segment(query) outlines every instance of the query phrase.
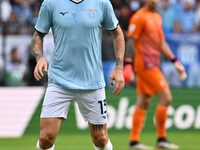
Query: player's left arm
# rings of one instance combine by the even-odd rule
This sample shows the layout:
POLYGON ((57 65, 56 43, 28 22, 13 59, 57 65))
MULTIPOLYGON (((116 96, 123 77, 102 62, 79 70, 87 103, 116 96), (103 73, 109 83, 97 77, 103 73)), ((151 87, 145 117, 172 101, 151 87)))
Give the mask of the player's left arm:
POLYGON ((175 56, 169 46, 165 40, 162 40, 161 43, 161 50, 163 54, 164 54, 166 58, 170 60, 171 58, 175 57, 175 56))
POLYGON ((123 75, 123 64, 124 60, 125 46, 124 37, 121 29, 119 25, 118 25, 117 29, 112 31, 110 31, 112 35, 113 39, 115 52, 116 58, 116 64, 115 68, 110 77, 110 83, 113 87, 113 80, 117 81, 116 82, 115 88, 113 92, 116 96, 120 94, 124 87, 125 83, 123 75))
POLYGON ((178 73, 181 80, 185 80, 187 77, 187 75, 184 67, 178 59, 177 61, 177 59, 171 50, 169 46, 165 40, 164 39, 161 43, 161 50, 163 54, 164 54, 166 58, 170 60, 174 65, 178 73))

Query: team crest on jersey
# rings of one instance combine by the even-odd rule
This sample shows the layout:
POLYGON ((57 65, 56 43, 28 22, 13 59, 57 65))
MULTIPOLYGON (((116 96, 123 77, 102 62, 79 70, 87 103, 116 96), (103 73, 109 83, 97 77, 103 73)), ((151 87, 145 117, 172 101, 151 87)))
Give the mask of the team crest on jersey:
POLYGON ((94 18, 94 12, 98 10, 96 9, 87 9, 90 13, 90 17, 93 18, 94 18))

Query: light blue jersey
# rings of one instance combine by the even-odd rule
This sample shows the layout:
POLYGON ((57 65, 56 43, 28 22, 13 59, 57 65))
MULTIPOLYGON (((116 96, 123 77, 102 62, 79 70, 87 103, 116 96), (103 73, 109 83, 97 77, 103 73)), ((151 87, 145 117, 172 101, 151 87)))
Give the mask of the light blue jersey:
POLYGON ((49 84, 55 84, 61 87, 69 89, 82 89, 84 90, 97 89, 105 87, 105 84, 102 66, 101 42, 102 40, 102 28, 104 27, 108 30, 113 30, 117 28, 118 22, 115 15, 111 4, 109 0, 84 0, 78 3, 74 2, 77 0, 44 0, 44 1, 41 7, 39 16, 35 27, 37 31, 44 33, 48 33, 49 29, 52 28, 55 46, 50 62, 48 72, 49 84))

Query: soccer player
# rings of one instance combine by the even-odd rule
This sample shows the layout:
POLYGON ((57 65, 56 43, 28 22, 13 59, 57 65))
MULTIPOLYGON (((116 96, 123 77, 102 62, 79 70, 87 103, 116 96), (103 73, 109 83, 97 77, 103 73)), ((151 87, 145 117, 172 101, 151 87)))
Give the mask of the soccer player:
POLYGON ((40 126, 40 137, 36 146, 37 150, 54 150, 56 137, 58 133, 62 120, 67 118, 68 111, 72 100, 75 100, 83 117, 88 123, 95 150, 113 150, 112 144, 108 137, 107 130, 107 116, 105 90, 105 83, 102 68, 101 51, 102 29, 104 27, 112 33, 115 48, 116 60, 116 66, 110 77, 110 84, 114 85, 113 81, 116 80, 115 88, 113 92, 116 96, 120 94, 125 84, 123 74, 123 62, 125 47, 123 34, 116 18, 111 4, 109 0, 44 0, 42 4, 37 22, 35 28, 36 30, 32 39, 32 50, 36 58, 37 62, 34 73, 35 78, 39 81, 47 70, 48 69, 48 85, 45 96, 41 113, 40 126), (50 28, 52 29, 55 46, 50 62, 49 66, 47 69, 47 63, 43 55, 43 38, 48 32, 50 28))
POLYGON ((169 60, 173 62, 182 80, 186 79, 186 73, 184 68, 182 64, 178 61, 166 42, 163 34, 162 25, 162 20, 160 16, 156 11, 156 7, 159 1, 160 0, 146 0, 145 6, 136 12, 130 19, 128 31, 128 36, 131 38, 128 40, 129 44, 134 45, 128 49, 127 53, 130 57, 125 59, 126 63, 124 68, 124 73, 125 81, 129 82, 133 76, 133 72, 132 67, 130 67, 132 55, 133 50, 134 52, 134 67, 133 67, 136 73, 136 78, 137 98, 136 107, 133 116, 133 126, 130 133, 130 143, 129 145, 130 149, 150 149, 150 148, 139 142, 141 132, 143 125, 145 119, 146 111, 151 101, 152 96, 156 95, 159 100, 159 102, 156 108, 156 113, 157 139, 157 148, 176 149, 180 147, 167 141, 165 125, 167 117, 167 109, 171 102, 172 98, 170 90, 166 81, 159 68, 159 63, 160 53, 163 53, 169 60), (128 68, 126 65, 130 65, 128 68))

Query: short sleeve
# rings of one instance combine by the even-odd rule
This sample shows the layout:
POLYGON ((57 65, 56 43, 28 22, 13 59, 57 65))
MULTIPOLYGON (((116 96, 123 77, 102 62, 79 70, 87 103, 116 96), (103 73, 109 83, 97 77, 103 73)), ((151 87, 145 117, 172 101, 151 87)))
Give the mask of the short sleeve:
POLYGON ((105 0, 105 2, 103 6, 103 26, 108 30, 115 30, 117 27, 119 23, 115 15, 111 2, 109 0, 105 0))
POLYGON ((130 20, 129 23, 127 34, 128 36, 133 38, 138 39, 138 38, 140 35, 144 27, 144 20, 141 16, 137 15, 133 15, 130 20))
POLYGON ((39 14, 36 25, 35 24, 35 29, 40 32, 43 33, 48 33, 52 23, 50 22, 52 22, 50 10, 49 11, 48 6, 46 2, 47 1, 44 1, 41 6, 39 14))

